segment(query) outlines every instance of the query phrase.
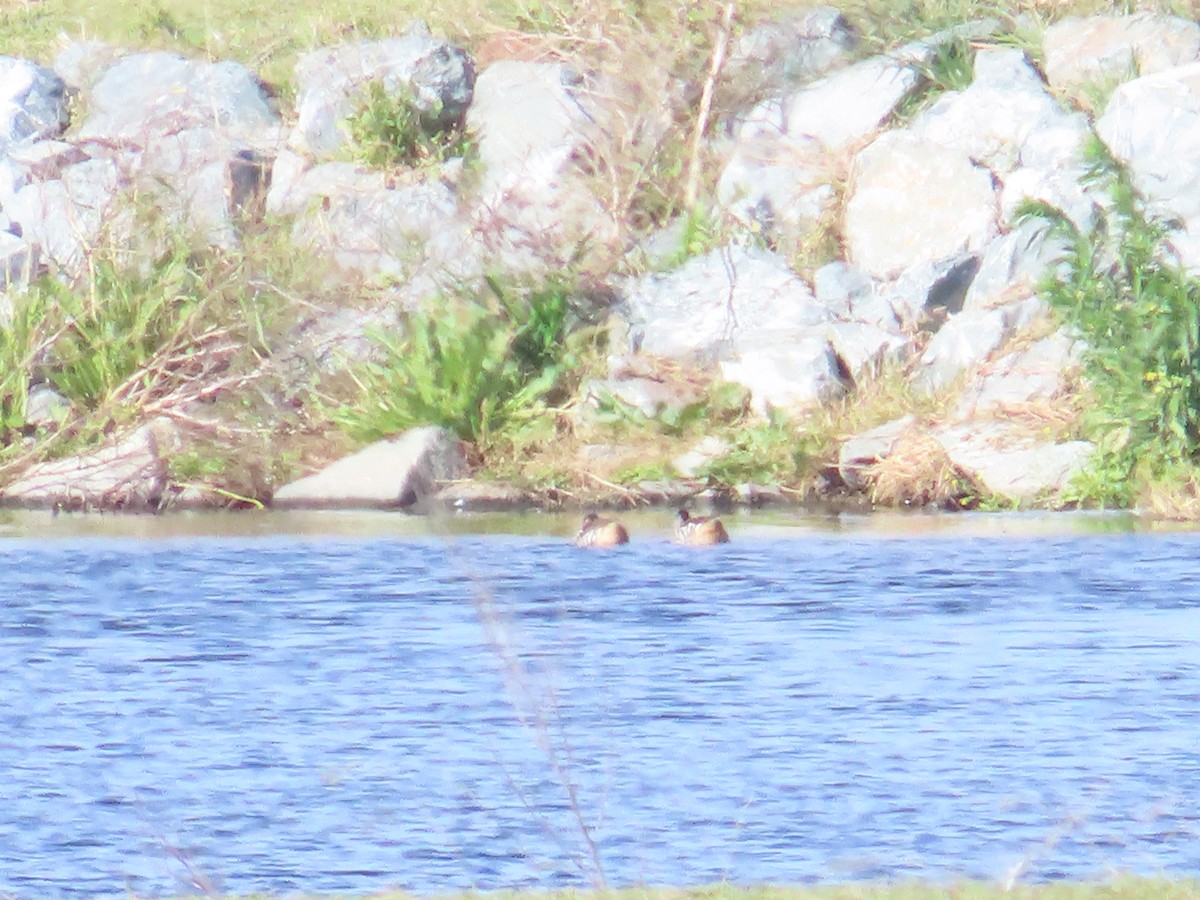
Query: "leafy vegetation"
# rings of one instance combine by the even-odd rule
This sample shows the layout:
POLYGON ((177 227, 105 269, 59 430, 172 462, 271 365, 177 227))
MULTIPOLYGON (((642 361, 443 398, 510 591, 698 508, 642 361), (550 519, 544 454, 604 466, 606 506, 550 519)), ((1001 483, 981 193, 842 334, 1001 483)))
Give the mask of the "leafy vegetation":
POLYGON ((1045 285, 1050 301, 1087 341, 1086 370, 1094 401, 1084 420, 1085 433, 1098 443, 1091 471, 1078 485, 1079 499, 1120 506, 1131 505, 1140 488, 1181 466, 1192 467, 1200 456, 1200 284, 1170 262, 1163 245, 1165 226, 1146 217, 1127 172, 1110 157, 1098 139, 1088 147, 1089 182, 1110 197, 1108 208, 1092 234, 1084 234, 1056 210, 1041 208, 1030 210, 1048 218, 1071 245, 1065 272, 1045 285))
POLYGON ((346 124, 350 138, 352 157, 367 165, 376 168, 404 166, 411 167, 440 162, 456 157, 467 158, 474 154, 474 143, 460 126, 448 127, 438 123, 438 110, 422 110, 408 91, 401 88, 389 89, 382 81, 372 81, 365 86, 363 99, 346 124))
POLYGON ((529 290, 515 290, 491 278, 482 294, 446 298, 404 318, 403 335, 376 329, 372 336, 382 357, 353 369, 351 375, 361 394, 355 403, 342 406, 334 417, 357 440, 375 440, 417 425, 438 424, 479 445, 486 445, 502 429, 520 419, 534 417, 559 386, 570 365, 568 334, 571 311, 571 288, 565 283, 555 283, 529 290))
POLYGON ((965 90, 972 83, 974 75, 974 49, 966 38, 953 38, 936 46, 928 58, 914 66, 921 78, 917 88, 903 102, 894 115, 898 121, 910 120, 916 113, 925 108, 938 96, 947 92, 965 90))

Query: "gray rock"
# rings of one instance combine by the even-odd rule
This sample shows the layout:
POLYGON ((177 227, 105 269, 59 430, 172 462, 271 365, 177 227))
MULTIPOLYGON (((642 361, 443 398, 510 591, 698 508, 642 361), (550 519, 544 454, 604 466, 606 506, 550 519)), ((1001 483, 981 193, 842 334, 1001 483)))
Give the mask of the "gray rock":
POLYGON ((9 57, 0 57, 0 149, 6 149, 12 144, 57 136, 65 127, 69 118, 65 82, 51 70, 28 61, 9 57))
POLYGON ((725 73, 726 78, 740 84, 742 93, 777 93, 812 80, 844 61, 857 42, 857 34, 839 9, 828 6, 820 6, 756 24, 739 37, 730 54, 725 73))
POLYGON ((268 208, 273 214, 294 217, 292 232, 294 243, 305 251, 318 254, 329 263, 324 273, 331 283, 403 279, 412 273, 422 258, 424 247, 439 231, 452 229, 459 211, 455 193, 441 182, 427 180, 406 184, 393 182, 384 172, 362 170, 350 163, 323 163, 305 172, 287 188, 273 189, 268 195, 268 208))
POLYGON ((410 430, 398 438, 378 442, 335 462, 319 472, 290 483, 276 492, 271 505, 281 508, 390 508, 412 506, 436 492, 443 482, 464 477, 467 472, 462 442, 444 428, 431 426, 410 430))
POLYGON ((826 334, 844 370, 855 384, 877 376, 887 369, 905 364, 915 351, 912 341, 904 336, 865 322, 836 322, 827 326, 826 334))
POLYGON ((966 154, 903 132, 890 132, 881 136, 857 156, 851 190, 846 204, 843 236, 849 259, 876 278, 887 279, 916 264, 941 259, 963 250, 972 251, 983 247, 997 232, 997 194, 989 172, 974 165, 966 154))
MULTIPOLYGON (((1117 159, 1129 166, 1135 187, 1149 203, 1152 211, 1160 216, 1181 219, 1184 231, 1200 229, 1200 62, 1136 79, 1123 85, 1115 91, 1096 126, 1097 132, 1117 159)), ((1181 261, 1189 268, 1200 270, 1200 255, 1187 254, 1181 261)))
POLYGON ((1078 369, 1081 363, 1083 343, 1059 331, 1020 350, 1006 355, 979 373, 965 389, 956 406, 955 415, 960 418, 1015 412, 1032 403, 1051 403, 1066 392, 1071 377, 1078 369))
MULTIPOLYGON (((893 313, 894 318, 906 331, 924 330, 936 331, 948 316, 959 312, 963 308, 966 296, 980 267, 980 256, 968 253, 960 253, 944 259, 919 263, 907 269, 895 280, 878 285, 876 289, 881 299, 893 313)), ((880 326, 888 330, 897 330, 885 321, 879 321, 880 326)))
POLYGON ((744 225, 780 243, 795 243, 810 234, 834 208, 837 200, 833 184, 836 174, 824 148, 815 140, 800 140, 762 134, 738 142, 718 181, 716 197, 719 206, 744 225))
POLYGON ((143 148, 165 135, 198 128, 213 129, 228 140, 250 140, 275 139, 279 118, 257 77, 248 68, 233 62, 203 62, 164 52, 129 55, 112 65, 94 86, 88 99, 89 115, 79 128, 77 139, 131 144, 143 148))
POLYGON ((842 153, 872 136, 919 83, 919 75, 910 64, 887 57, 877 56, 841 70, 786 97, 765 102, 750 112, 738 130, 738 140, 747 141, 761 135, 781 135, 797 141, 816 140, 832 154, 842 153))
POLYGON ((73 42, 64 47, 54 59, 53 68, 71 90, 83 92, 90 91, 112 65, 129 52, 118 47, 96 40, 83 40, 73 42))
POLYGON ((47 384, 39 384, 29 389, 26 405, 25 425, 35 428, 55 429, 61 424, 71 412, 71 405, 69 401, 47 384))
POLYGON ((1129 16, 1096 16, 1088 18, 1069 18, 1047 27, 1043 34, 1044 69, 1050 83, 1057 88, 1078 88, 1091 83, 1149 75, 1195 61, 1200 54, 1200 25, 1178 17, 1147 13, 1129 16))
POLYGON ((871 469, 890 456, 901 439, 916 421, 914 416, 908 415, 876 427, 846 440, 839 449, 838 472, 844 484, 852 491, 865 491, 869 485, 871 469))
POLYGON ((722 361, 720 365, 723 378, 727 381, 745 386, 751 393, 751 408, 765 416, 773 411, 788 413, 799 412, 823 405, 846 395, 849 389, 843 379, 840 361, 828 339, 815 337, 800 337, 787 343, 745 348, 736 359, 722 361))
POLYGON ((1070 480, 1085 467, 1094 449, 1090 443, 1082 441, 1060 443, 1038 442, 1003 422, 954 426, 935 430, 933 436, 943 448, 952 464, 988 494, 1015 501, 1032 501, 1059 494, 1068 487, 1070 480))
POLYGON ((332 159, 347 144, 346 120, 356 112, 365 97, 365 85, 379 82, 387 94, 412 100, 428 129, 446 129, 459 124, 472 101, 475 79, 474 62, 466 52, 431 35, 423 22, 416 21, 401 37, 372 42, 360 42, 311 52, 300 59, 295 67, 298 87, 297 121, 288 142, 292 149, 320 161, 332 159))
POLYGON ((690 449, 672 460, 672 466, 683 478, 696 478, 704 467, 727 455, 732 448, 727 440, 711 435, 702 440, 690 449))
POLYGON ((1052 96, 1024 53, 1018 49, 980 49, 975 55, 975 79, 965 90, 943 94, 933 105, 915 118, 908 129, 920 139, 957 150, 996 173, 1003 174, 1025 165, 1050 170, 1078 160, 1080 144, 1089 131, 1086 118, 1080 113, 1067 113, 1052 96), (1035 137, 1048 132, 1061 132, 1068 137, 1053 142, 1035 137), (1031 153, 1026 154, 1026 145, 1032 143, 1031 153))
POLYGON ((1095 194, 1094 190, 1082 183, 1085 176, 1081 166, 1070 166, 1059 169, 1019 168, 1005 176, 1000 196, 1000 220, 1010 226, 1027 200, 1041 202, 1059 210, 1083 233, 1088 233, 1094 228, 1105 200, 1095 194))
POLYGON ((1023 223, 1012 231, 998 237, 988 245, 982 256, 978 271, 971 282, 962 305, 964 309, 986 309, 1004 305, 1033 295, 1051 271, 1063 261, 1068 250, 1065 240, 1044 221, 1032 220, 1023 223))
POLYGON ((728 357, 786 333, 804 333, 827 320, 827 314, 818 306, 808 286, 791 272, 781 258, 767 251, 731 245, 693 259, 673 273, 647 275, 626 287, 625 298, 634 348, 650 354, 709 362, 728 357))
POLYGON ((0 502, 29 507, 62 507, 72 509, 116 509, 141 510, 157 508, 168 481, 167 461, 179 446, 178 430, 170 420, 156 419, 118 441, 86 454, 37 464, 28 468, 15 480, 0 490, 0 502))
POLYGON ((26 185, 19 190, 7 209, 12 221, 20 226, 23 238, 36 248, 40 259, 54 273, 70 278, 82 273, 87 254, 104 239, 128 246, 133 230, 131 209, 119 203, 119 194, 128 184, 115 163, 105 159, 92 159, 66 168, 59 179, 26 185))
POLYGON ((922 393, 933 394, 949 389, 964 373, 980 366, 1015 333, 1026 326, 1046 308, 1044 301, 1035 296, 1019 302, 990 310, 967 310, 951 317, 932 339, 920 359, 920 367, 913 379, 913 386, 922 393))
POLYGON ((500 60, 481 72, 467 119, 468 128, 475 134, 484 177, 472 225, 502 271, 535 273, 553 270, 616 243, 621 229, 594 193, 595 180, 578 166, 596 137, 597 123, 608 115, 578 72, 563 64, 500 60))
POLYGON ((875 281, 859 269, 838 259, 819 268, 813 275, 813 289, 818 304, 834 319, 871 324, 883 330, 895 332, 901 330, 901 322, 889 297, 889 289, 875 281))

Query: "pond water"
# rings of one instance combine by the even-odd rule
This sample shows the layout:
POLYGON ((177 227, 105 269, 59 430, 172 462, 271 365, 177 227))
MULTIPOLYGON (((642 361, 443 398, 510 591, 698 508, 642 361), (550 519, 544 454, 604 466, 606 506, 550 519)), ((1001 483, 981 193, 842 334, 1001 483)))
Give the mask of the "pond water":
POLYGON ((0 893, 21 897, 162 895, 212 887, 229 892, 368 892, 395 886, 420 892, 536 886, 831 881, 898 878, 1031 880, 1104 876, 1108 871, 1200 875, 1200 533, 1139 533, 1125 517, 731 517, 734 544, 704 552, 668 544, 666 515, 633 518, 636 543, 614 552, 580 552, 564 541, 576 519, 460 517, 433 522, 397 516, 0 517, 0 893))

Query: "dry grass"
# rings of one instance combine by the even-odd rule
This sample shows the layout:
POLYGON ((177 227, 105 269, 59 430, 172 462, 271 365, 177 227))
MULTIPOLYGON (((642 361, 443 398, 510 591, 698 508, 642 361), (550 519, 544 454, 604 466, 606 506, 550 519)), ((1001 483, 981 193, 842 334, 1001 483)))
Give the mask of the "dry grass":
POLYGON ((897 507, 908 506, 946 505, 964 496, 964 477, 953 465, 942 447, 921 424, 914 424, 897 442, 890 453, 868 470, 869 494, 872 504, 897 507))

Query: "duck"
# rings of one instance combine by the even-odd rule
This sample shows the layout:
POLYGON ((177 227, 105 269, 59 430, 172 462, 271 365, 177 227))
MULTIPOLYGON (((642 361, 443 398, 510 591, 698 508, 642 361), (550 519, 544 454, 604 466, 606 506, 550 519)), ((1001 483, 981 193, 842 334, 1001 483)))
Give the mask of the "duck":
POLYGON ((687 545, 711 545, 730 542, 729 536, 720 519, 707 517, 692 517, 686 509, 679 509, 677 513, 677 522, 675 532, 675 538, 676 542, 687 545))
POLYGON ((629 534, 623 525, 616 521, 603 518, 594 513, 589 513, 584 517, 579 531, 574 540, 575 545, 581 547, 612 547, 629 543, 629 534))

